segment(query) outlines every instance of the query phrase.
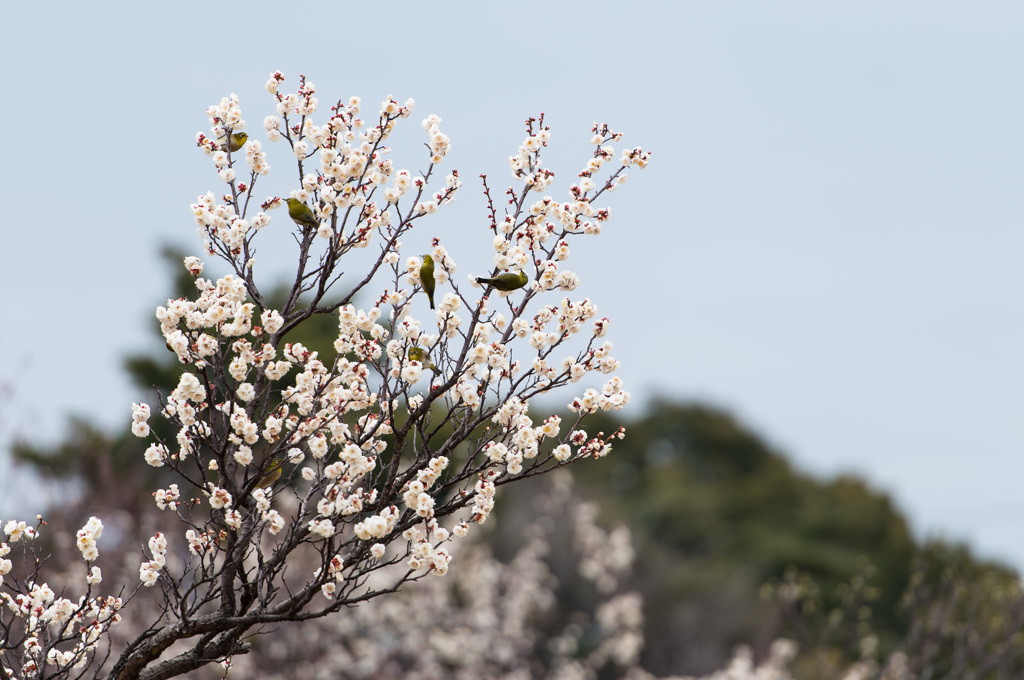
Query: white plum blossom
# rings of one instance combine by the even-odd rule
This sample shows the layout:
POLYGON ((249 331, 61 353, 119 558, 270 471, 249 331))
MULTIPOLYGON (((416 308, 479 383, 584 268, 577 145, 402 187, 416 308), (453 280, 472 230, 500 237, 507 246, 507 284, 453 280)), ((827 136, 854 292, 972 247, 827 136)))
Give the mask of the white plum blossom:
POLYGON ((166 446, 157 443, 153 443, 145 450, 144 457, 148 464, 154 467, 159 467, 163 466, 165 461, 168 457, 169 453, 166 446))

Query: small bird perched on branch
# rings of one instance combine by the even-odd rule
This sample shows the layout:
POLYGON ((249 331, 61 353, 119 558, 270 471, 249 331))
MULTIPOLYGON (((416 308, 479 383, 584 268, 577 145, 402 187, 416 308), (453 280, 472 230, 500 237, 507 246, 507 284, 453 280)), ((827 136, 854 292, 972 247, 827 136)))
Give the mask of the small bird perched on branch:
POLYGON ((289 217, 300 227, 306 227, 319 228, 320 224, 312 210, 309 206, 295 198, 291 197, 286 199, 288 206, 289 217))
POLYGON ((227 139, 226 150, 233 152, 239 151, 246 143, 248 136, 246 132, 232 132, 227 139))
POLYGON ((432 361, 429 355, 423 348, 416 346, 411 346, 408 350, 408 358, 412 361, 419 362, 425 368, 430 370, 435 373, 440 373, 440 371, 432 361))
POLYGON ((434 278, 434 263, 432 257, 428 254, 422 255, 422 263, 419 271, 419 275, 422 287, 428 298, 431 310, 435 309, 434 300, 434 294, 436 282, 434 278))
POLYGON ((524 271, 517 274, 509 272, 490 278, 476 277, 478 283, 489 285, 500 291, 507 292, 515 290, 524 287, 528 282, 528 278, 524 271))
POLYGON ((283 466, 283 461, 280 459, 273 459, 270 471, 259 480, 255 488, 269 488, 281 477, 283 466))

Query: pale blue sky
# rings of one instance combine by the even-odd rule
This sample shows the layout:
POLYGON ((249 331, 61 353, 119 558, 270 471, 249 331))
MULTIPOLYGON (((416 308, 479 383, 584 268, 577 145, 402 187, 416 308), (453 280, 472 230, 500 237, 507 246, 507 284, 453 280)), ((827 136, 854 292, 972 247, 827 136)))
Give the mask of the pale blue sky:
MULTIPOLYGON (((194 146, 194 132, 207 127, 204 109, 232 91, 239 93, 249 130, 264 140, 261 119, 273 110, 263 85, 272 70, 310 76, 325 106, 332 97, 361 96, 370 110, 387 94, 418 101, 412 122, 392 146, 413 167, 421 117, 437 112, 454 144, 450 162, 466 179, 460 200, 431 226, 466 271, 490 257, 476 175, 487 171, 497 186, 507 183, 507 158, 522 137, 522 119, 544 110, 554 131, 548 164, 558 173, 552 194, 559 197, 584 158, 589 124, 603 120, 627 134, 624 143, 654 149, 654 163, 612 196, 613 220, 602 236, 573 249, 572 267, 583 277, 582 289, 613 322, 611 335, 637 415, 649 395, 706 399, 732 410, 808 471, 857 471, 893 494, 921 534, 941 532, 1024 566, 1024 508, 1018 481, 1024 472, 1024 288, 1022 210, 1024 6, 1014 2, 750 2, 518 3, 354 3, 243 4, 21 3, 6 8, 0 182, 7 225, 0 277, 6 320, 0 332, 0 378, 15 390, 0 412, 0 443, 16 437, 53 441, 67 412, 128 427, 131 393, 119 367, 124 353, 149 347, 153 306, 168 294, 157 248, 168 241, 199 252, 187 204, 218 185, 207 160, 194 146)), ((262 193, 288 190, 293 171, 282 146, 266 145, 275 172, 262 193)), ((272 275, 282 263, 268 255, 261 262, 272 275)))

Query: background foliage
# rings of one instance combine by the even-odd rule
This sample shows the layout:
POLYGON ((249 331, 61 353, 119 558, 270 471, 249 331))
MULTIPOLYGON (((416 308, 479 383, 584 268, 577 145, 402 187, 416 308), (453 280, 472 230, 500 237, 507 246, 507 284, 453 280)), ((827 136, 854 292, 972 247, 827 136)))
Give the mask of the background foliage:
MULTIPOLYGON (((931 661, 954 669, 953 637, 969 618, 983 636, 975 651, 988 659, 998 652, 1008 668, 1019 668, 1021 614, 1017 573, 1004 566, 979 560, 966 547, 916 540, 890 498, 852 475, 820 480, 793 469, 785 456, 728 413, 704 404, 655 401, 645 412, 630 419, 603 413, 593 415, 587 430, 611 432, 625 423, 628 435, 608 457, 575 469, 574 494, 599 502, 603 526, 626 525, 632 532, 636 554, 632 570, 620 587, 643 596, 643 649, 640 666, 655 674, 709 672, 726 664, 738 643, 753 644, 757 654, 767 654, 772 640, 783 634, 798 638, 804 651, 793 665, 794 672, 811 677, 862 657, 865 636, 875 640, 880 656, 905 647, 910 638, 929 639, 928 620, 948 621, 947 646, 932 644, 931 661)), ((114 540, 126 554, 138 553, 152 527, 134 522, 153 501, 144 490, 158 486, 162 470, 144 464, 142 442, 127 431, 106 432, 72 419, 65 440, 52 448, 22 442, 12 451, 17 460, 74 491, 63 506, 46 515, 52 528, 43 537, 70 536, 91 514, 114 518, 114 540)), ((557 601, 534 626, 541 637, 563 631, 596 595, 591 584, 575 579, 571 540, 551 540, 544 559, 555 580, 557 601)), ((532 540, 521 521, 544 482, 533 480, 498 496, 503 509, 487 527, 486 548, 500 560, 512 563, 532 540)), ((143 394, 173 389, 177 379, 177 357, 162 349, 125 359, 126 369, 143 394)), ((326 316, 289 338, 315 350, 331 346, 336 322, 326 316)), ((180 265, 181 253, 166 251, 178 292, 185 293, 192 283, 180 265)), ((550 535, 569 532, 567 514, 550 535)), ((51 550, 74 550, 74 546, 54 544, 51 550)))

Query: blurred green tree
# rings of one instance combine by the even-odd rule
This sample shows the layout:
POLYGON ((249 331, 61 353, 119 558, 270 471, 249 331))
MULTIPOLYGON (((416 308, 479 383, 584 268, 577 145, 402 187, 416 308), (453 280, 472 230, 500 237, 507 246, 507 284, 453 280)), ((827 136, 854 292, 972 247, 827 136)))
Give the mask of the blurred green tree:
MULTIPOLYGON (((770 641, 774 607, 757 596, 763 583, 781 578, 790 566, 815 579, 826 594, 852 578, 864 560, 875 565, 878 600, 876 627, 883 640, 892 645, 908 628, 896 608, 909 579, 909 565, 917 549, 904 518, 887 495, 870 489, 864 481, 848 475, 823 481, 793 470, 786 458, 725 412, 703 405, 657 401, 641 419, 627 425, 627 436, 604 463, 576 471, 580 490, 600 498, 606 517, 624 518, 637 533, 639 585, 646 598, 647 644, 644 666, 654 672, 707 672, 720 666, 736 643, 757 640, 764 649, 770 641)), ((619 426, 619 421, 602 417, 591 422, 590 427, 605 430, 619 426)))

